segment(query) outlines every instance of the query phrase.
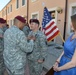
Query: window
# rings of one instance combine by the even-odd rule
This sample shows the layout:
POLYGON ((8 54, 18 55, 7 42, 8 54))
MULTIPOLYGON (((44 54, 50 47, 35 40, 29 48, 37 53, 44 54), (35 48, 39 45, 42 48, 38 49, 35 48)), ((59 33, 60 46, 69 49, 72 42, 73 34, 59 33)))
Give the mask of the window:
POLYGON ((35 19, 39 19, 39 12, 35 12, 31 14, 31 18, 35 19))
MULTIPOLYGON (((50 14, 53 20, 55 21, 55 13, 56 15, 55 10, 52 11, 49 11, 50 14)), ((51 41, 54 42, 54 39, 51 41)))
POLYGON ((12 12, 12 5, 10 5, 10 12, 12 12))
POLYGON ((7 15, 7 10, 5 10, 5 15, 7 15))
POLYGON ((31 0, 33 2, 37 0, 31 0))
POLYGON ((25 0, 22 0, 22 6, 25 5, 25 0))
POLYGON ((10 26, 12 26, 12 20, 10 20, 10 26))
POLYGON ((9 12, 9 6, 8 8, 8 14, 9 12))
POLYGON ((2 11, 2 16, 4 16, 4 11, 2 11))
POLYGON ((37 19, 38 18, 38 14, 36 14, 32 15, 33 20, 34 19, 37 19))
POLYGON ((53 20, 54 18, 55 20, 55 13, 56 15, 55 11, 56 10, 52 11, 49 12, 53 20))
POLYGON ((9 20, 8 19, 7 24, 9 24, 9 20))
POLYGON ((76 6, 72 7, 72 14, 75 14, 76 12, 76 6))
POLYGON ((4 11, 4 17, 6 15, 6 11, 4 11))
MULTIPOLYGON (((57 9, 57 7, 52 8, 48 9, 49 12, 51 17, 52 17, 52 19, 55 23, 57 26, 58 17, 57 16, 58 12, 56 11, 57 9)), ((53 42, 56 42, 57 38, 55 38, 51 41, 53 42)), ((59 42, 61 42, 60 40, 59 42)), ((58 23, 58 25, 59 25, 59 24, 58 23)), ((49 43, 50 45, 50 42, 49 43)))
POLYGON ((19 6, 19 0, 16 0, 16 7, 18 10, 19 6))

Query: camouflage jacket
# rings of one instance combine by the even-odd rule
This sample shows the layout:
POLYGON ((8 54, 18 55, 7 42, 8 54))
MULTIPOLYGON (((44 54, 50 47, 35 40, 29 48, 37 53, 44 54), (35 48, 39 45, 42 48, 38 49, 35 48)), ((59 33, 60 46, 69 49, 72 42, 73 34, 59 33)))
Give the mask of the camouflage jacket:
POLYGON ((3 61, 3 55, 4 45, 3 36, 3 32, 1 28, 0 29, 0 63, 2 59, 3 61))
POLYGON ((25 33, 26 38, 27 37, 30 31, 30 28, 28 26, 23 26, 25 27, 21 30, 25 33))
POLYGON ((18 27, 14 26, 13 26, 7 30, 4 34, 4 53, 3 51, 4 61, 7 68, 13 71, 16 69, 20 69, 24 67, 25 67, 26 59, 26 54, 27 52, 31 52, 33 49, 33 45, 34 45, 33 41, 29 41, 28 43, 24 33, 23 34, 23 30, 22 32, 18 27))
POLYGON ((34 44, 33 52, 29 53, 28 55, 28 59, 34 61, 38 60, 39 59, 45 59, 47 55, 47 51, 46 38, 43 32, 42 32, 38 30, 39 31, 35 32, 31 31, 28 36, 31 36, 32 35, 36 37, 36 41, 35 39, 34 44))

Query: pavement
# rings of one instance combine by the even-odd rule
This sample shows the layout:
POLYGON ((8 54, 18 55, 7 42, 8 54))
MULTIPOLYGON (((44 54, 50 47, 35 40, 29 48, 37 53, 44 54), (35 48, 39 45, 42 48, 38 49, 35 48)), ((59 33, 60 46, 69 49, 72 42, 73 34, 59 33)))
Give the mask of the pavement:
POLYGON ((48 55, 46 60, 43 64, 44 68, 48 71, 51 67, 52 68, 53 65, 62 52, 63 50, 63 46, 55 43, 52 43, 48 44, 48 51, 47 49, 48 55))
MULTIPOLYGON (((48 51, 47 49, 48 54, 47 58, 43 64, 43 71, 41 75, 45 75, 52 67, 55 62, 62 52, 63 50, 63 46, 62 45, 51 42, 52 43, 48 43, 48 51)), ((28 64, 26 70, 26 75, 29 75, 29 71, 28 64)))
MULTIPOLYGON (((58 57, 59 57, 63 50, 63 46, 55 43, 54 42, 50 42, 49 44, 48 42, 48 51, 47 49, 48 54, 47 58, 43 64, 43 71, 41 75, 45 75, 50 69, 50 67, 51 69, 53 65, 58 57)), ((29 68, 27 63, 26 70, 26 74, 24 75, 29 75, 29 68)), ((5 75, 8 75, 6 72, 5 75)))

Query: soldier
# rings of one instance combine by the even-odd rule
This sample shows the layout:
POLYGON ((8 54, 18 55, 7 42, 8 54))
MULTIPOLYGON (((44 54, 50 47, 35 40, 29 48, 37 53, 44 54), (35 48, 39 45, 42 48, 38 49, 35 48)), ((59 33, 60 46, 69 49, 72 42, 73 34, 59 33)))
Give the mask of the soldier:
POLYGON ((21 31, 24 26, 25 22, 26 22, 24 18, 20 16, 16 16, 14 20, 14 25, 7 30, 4 34, 4 50, 3 54, 4 58, 4 62, 9 75, 24 75, 25 74, 26 60, 26 54, 27 52, 31 52, 33 50, 33 46, 34 44, 32 39, 34 38, 31 38, 31 39, 28 43, 24 33, 22 32, 24 31, 21 31))
POLYGON ((3 75, 4 70, 5 70, 3 58, 3 54, 4 46, 3 33, 2 28, 4 23, 4 19, 2 18, 0 18, 0 75, 3 75))
POLYGON ((27 37, 30 31, 30 29, 28 25, 25 25, 22 30, 25 34, 26 38, 27 37))
POLYGON ((8 28, 6 21, 7 20, 4 20, 3 28, 2 29, 4 33, 8 28))
POLYGON ((44 61, 47 55, 47 51, 46 38, 44 34, 39 30, 39 21, 36 19, 30 19, 30 29, 32 30, 29 34, 28 36, 35 36, 36 38, 35 42, 34 40, 34 45, 33 52, 29 53, 28 56, 28 63, 30 71, 30 75, 40 75, 42 72, 42 68, 43 68, 42 64, 44 61))

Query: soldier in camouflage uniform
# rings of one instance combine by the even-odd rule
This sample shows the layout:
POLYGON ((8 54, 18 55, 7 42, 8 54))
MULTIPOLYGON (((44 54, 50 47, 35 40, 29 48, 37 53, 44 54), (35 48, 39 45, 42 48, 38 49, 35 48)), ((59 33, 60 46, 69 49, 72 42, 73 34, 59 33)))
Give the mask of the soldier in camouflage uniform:
POLYGON ((26 38, 27 37, 30 31, 30 30, 29 26, 25 25, 22 30, 25 34, 26 38))
POLYGON ((7 30, 4 34, 4 50, 3 54, 4 58, 4 62, 6 66, 6 68, 8 72, 9 75, 25 75, 26 60, 26 54, 27 52, 31 52, 33 50, 33 46, 34 46, 33 40, 30 40, 28 43, 24 33, 22 32, 24 31, 21 31, 24 26, 25 20, 24 18, 20 16, 16 16, 14 20, 14 25, 7 30))
POLYGON ((32 30, 29 34, 28 36, 32 36, 32 35, 36 37, 36 41, 35 39, 34 44, 33 52, 29 53, 28 56, 28 62, 30 73, 30 75, 41 75, 43 66, 42 65, 42 64, 44 61, 47 55, 47 51, 46 38, 44 34, 39 30, 39 21, 36 19, 31 19, 30 22, 30 29, 32 30))
POLYGON ((3 28, 2 29, 4 33, 8 28, 6 21, 7 20, 4 20, 3 28))
POLYGON ((3 73, 5 69, 4 65, 3 54, 4 46, 3 33, 2 28, 4 23, 4 19, 2 18, 0 18, 0 75, 3 75, 3 73))

